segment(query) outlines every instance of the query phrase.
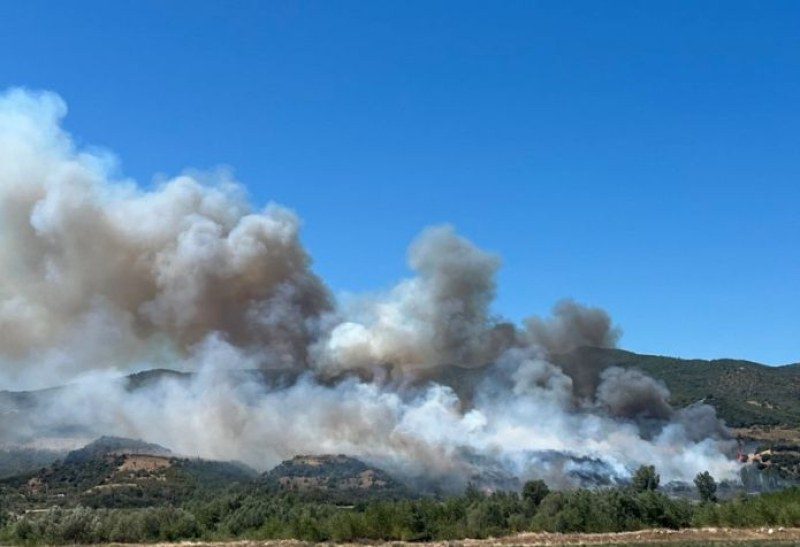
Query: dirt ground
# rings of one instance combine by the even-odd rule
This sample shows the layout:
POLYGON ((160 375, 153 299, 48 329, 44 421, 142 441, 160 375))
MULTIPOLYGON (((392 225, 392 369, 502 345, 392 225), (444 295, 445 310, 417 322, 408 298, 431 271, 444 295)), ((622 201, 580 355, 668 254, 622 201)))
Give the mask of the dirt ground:
MULTIPOLYGON (((800 528, 765 527, 753 529, 712 528, 677 530, 664 530, 660 529, 621 533, 577 534, 527 533, 507 537, 478 540, 463 540, 421 543, 394 542, 378 543, 341 544, 337 547, 363 547, 367 545, 377 545, 387 547, 505 547, 522 546, 526 547, 545 546, 598 545, 639 546, 663 544, 693 546, 710 545, 718 547, 730 545, 735 545, 740 547, 762 545, 800 545, 800 528)), ((196 543, 184 542, 179 545, 205 547, 308 547, 308 543, 290 540, 277 540, 273 541, 244 541, 224 543, 196 543)), ((174 547, 175 544, 158 544, 162 547, 174 547)))
POLYGON ((730 430, 734 436, 740 436, 746 439, 751 439, 761 441, 766 443, 775 442, 779 442, 800 443, 800 429, 775 426, 755 426, 746 428, 735 428, 730 430))
POLYGON ((121 472, 128 471, 140 471, 142 470, 151 471, 171 467, 171 462, 169 458, 161 456, 145 455, 139 455, 131 454, 129 455, 125 455, 123 463, 117 470, 121 472))

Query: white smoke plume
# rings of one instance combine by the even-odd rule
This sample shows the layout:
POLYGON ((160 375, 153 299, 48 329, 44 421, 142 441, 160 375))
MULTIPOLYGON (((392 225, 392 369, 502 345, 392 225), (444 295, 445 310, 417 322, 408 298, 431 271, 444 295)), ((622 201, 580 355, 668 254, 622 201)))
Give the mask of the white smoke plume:
POLYGON ((318 350, 319 366, 324 370, 370 369, 376 367, 389 367, 391 375, 401 377, 431 374, 443 368, 454 366, 468 368, 483 366, 492 358, 491 332, 489 328, 489 307, 494 294, 494 276, 500 261, 456 234, 451 226, 440 226, 425 230, 410 247, 409 264, 418 276, 399 283, 387 295, 360 300, 351 312, 355 317, 337 324, 318 350))
POLYGON ((189 176, 180 176, 151 191, 141 191, 129 181, 109 181, 109 158, 76 150, 58 124, 66 109, 58 96, 11 91, 0 102, 0 348, 9 363, 53 362, 57 372, 122 365, 163 350, 182 353, 212 333, 220 333, 237 346, 258 350, 264 361, 282 366, 300 366, 304 361, 314 320, 330 306, 326 289, 309 268, 309 259, 298 240, 298 218, 288 210, 271 204, 262 211, 252 211, 241 188, 222 176, 208 186, 189 176))
POLYGON ((380 464, 409 478, 462 482, 491 464, 518 478, 539 477, 567 485, 591 468, 621 478, 641 463, 655 464, 664 479, 689 479, 706 468, 721 479, 734 473, 725 431, 709 406, 672 410, 667 388, 635 370, 591 368, 579 358, 556 360, 585 346, 613 347, 621 334, 604 311, 565 301, 556 306, 552 319, 531 318, 522 329, 493 318, 490 312, 499 260, 444 226, 425 229, 409 249, 409 265, 415 274, 385 293, 354 298, 339 306, 310 266, 310 258, 299 241, 297 216, 276 204, 257 211, 248 204, 244 190, 224 174, 203 177, 182 175, 148 190, 113 176, 115 165, 108 155, 78 149, 60 124, 67 107, 55 94, 13 90, 0 97, 0 379, 8 385, 71 383, 63 389, 22 396, 0 393, 0 442, 110 434, 141 438, 189 455, 243 461, 264 470, 297 453, 346 453, 380 464), (193 373, 132 386, 121 377, 124 372, 164 366, 193 373))

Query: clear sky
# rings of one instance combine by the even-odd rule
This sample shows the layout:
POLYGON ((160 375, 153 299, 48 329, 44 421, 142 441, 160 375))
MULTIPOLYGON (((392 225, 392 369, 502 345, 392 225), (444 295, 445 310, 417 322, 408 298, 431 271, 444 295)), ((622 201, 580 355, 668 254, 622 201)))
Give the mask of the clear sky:
POLYGON ((122 173, 147 187, 157 174, 172 176, 187 168, 230 167, 258 206, 272 200, 293 208, 304 220, 303 237, 318 271, 335 291, 380 290, 407 274, 404 249, 425 225, 448 222, 474 242, 503 256, 495 311, 517 320, 532 313, 543 314, 562 296, 605 307, 624 330, 621 346, 636 351, 692 357, 741 357, 776 364, 800 361, 800 3, 784 1, 486 2, 111 1, 69 2, 18 0, 0 3, 0 87, 19 86, 57 91, 69 105, 66 127, 82 145, 107 147, 120 157, 122 173))

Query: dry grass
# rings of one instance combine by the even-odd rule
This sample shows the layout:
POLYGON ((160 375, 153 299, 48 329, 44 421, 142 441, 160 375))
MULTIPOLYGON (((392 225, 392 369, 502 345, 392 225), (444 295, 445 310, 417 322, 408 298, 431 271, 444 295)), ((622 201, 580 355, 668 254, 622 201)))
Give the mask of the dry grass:
MULTIPOLYGON (((506 537, 477 540, 463 540, 420 543, 398 542, 374 542, 337 544, 337 547, 364 547, 364 545, 374 545, 384 547, 511 547, 515 546, 534 547, 538 546, 605 545, 630 546, 639 545, 656 545, 660 544, 689 546, 712 545, 720 546, 729 545, 800 545, 800 528, 765 527, 753 529, 711 528, 676 530, 659 529, 620 533, 578 534, 526 533, 506 537)), ((183 542, 179 544, 161 543, 158 547, 173 547, 177 545, 205 547, 308 547, 313 544, 295 540, 273 540, 269 541, 203 542, 183 542)))
POLYGON ((784 442, 790 444, 800 444, 800 429, 776 426, 753 426, 744 428, 736 428, 731 430, 734 435, 767 443, 774 442, 784 442))

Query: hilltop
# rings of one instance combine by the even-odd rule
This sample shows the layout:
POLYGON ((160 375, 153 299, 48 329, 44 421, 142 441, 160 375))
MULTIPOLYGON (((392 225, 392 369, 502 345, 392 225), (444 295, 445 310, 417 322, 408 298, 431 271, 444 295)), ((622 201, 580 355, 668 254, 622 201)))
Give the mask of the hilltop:
POLYGON ((0 497, 6 500, 6 504, 19 510, 56 506, 73 507, 133 508, 180 504, 195 499, 201 499, 234 489, 275 494, 292 494, 308 500, 348 503, 358 500, 403 498, 411 495, 404 485, 383 470, 346 455, 302 455, 285 461, 263 475, 240 463, 180 457, 163 446, 138 440, 116 437, 102 437, 81 448, 67 453, 63 458, 41 468, 0 480, 0 497))
POLYGON ((298 493, 306 497, 352 500, 367 497, 381 497, 388 498, 409 495, 404 486, 383 470, 368 465, 358 459, 342 455, 299 455, 282 463, 263 475, 263 483, 283 491, 298 493))
POLYGON ((173 454, 169 449, 153 443, 149 443, 139 440, 109 436, 104 436, 81 448, 68 453, 64 460, 66 464, 78 463, 107 456, 130 455, 143 455, 167 458, 173 454))
POLYGON ((243 464, 235 462, 224 462, 178 457, 165 447, 137 440, 114 437, 102 437, 80 449, 69 452, 64 458, 36 471, 16 475, 0 481, 0 492, 18 505, 29 507, 49 506, 128 507, 145 507, 177 503, 203 490, 222 488, 235 484, 249 483, 257 477, 257 473, 243 464))

